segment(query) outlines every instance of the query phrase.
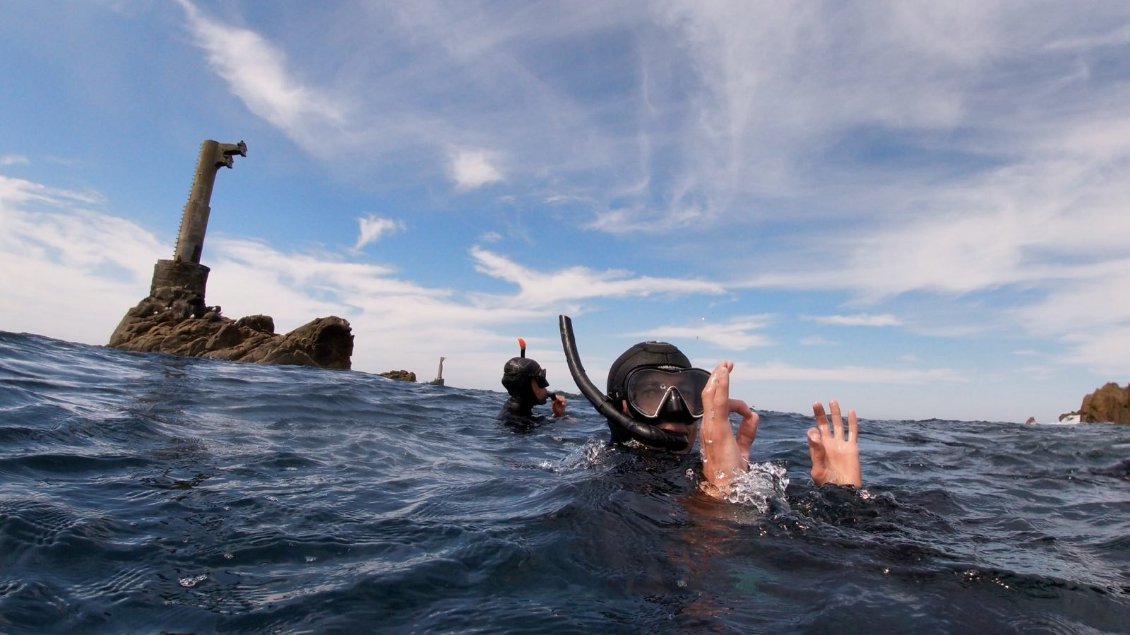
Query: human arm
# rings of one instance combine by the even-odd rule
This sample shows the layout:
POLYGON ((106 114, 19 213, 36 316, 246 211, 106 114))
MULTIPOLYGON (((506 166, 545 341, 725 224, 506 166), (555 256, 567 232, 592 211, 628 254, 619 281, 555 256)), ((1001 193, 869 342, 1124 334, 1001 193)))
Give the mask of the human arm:
POLYGON ((702 393, 704 414, 701 425, 701 450, 705 482, 701 490, 712 496, 720 498, 728 495, 732 479, 748 470, 750 449, 756 437, 759 417, 744 401, 729 398, 729 380, 733 365, 732 361, 722 360, 715 368, 702 393), (729 417, 731 413, 736 413, 742 417, 736 436, 732 428, 729 417))
POLYGON ((816 485, 833 484, 861 487, 862 481, 858 442, 858 425, 857 416, 854 410, 848 411, 848 424, 845 430, 839 403, 833 399, 829 404, 832 417, 830 426, 822 403, 813 403, 813 409, 816 425, 807 431, 807 437, 812 464, 811 475, 816 485))

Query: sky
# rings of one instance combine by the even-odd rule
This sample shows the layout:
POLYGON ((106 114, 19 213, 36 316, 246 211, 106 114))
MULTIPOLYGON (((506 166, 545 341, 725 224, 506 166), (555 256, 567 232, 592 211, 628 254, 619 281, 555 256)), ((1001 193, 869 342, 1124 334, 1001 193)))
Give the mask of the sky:
POLYGON ((501 369, 523 337, 555 389, 576 393, 561 351, 557 315, 571 315, 582 361, 599 387, 617 354, 642 340, 670 341, 708 371, 722 358, 734 361, 732 394, 763 411, 810 412, 812 402, 836 399, 864 418, 1055 422, 1101 384, 1130 382, 1130 6, 1127 2, 723 1, 542 2, 94 0, 66 3, 0 0, 0 330, 103 346, 125 312, 147 295, 155 261, 171 257, 201 142, 246 142, 249 152, 217 175, 201 263, 211 267, 206 300, 229 317, 270 314, 281 333, 328 314, 348 319, 355 335, 353 369, 373 373, 405 368, 430 381, 443 355, 446 385, 501 391, 501 369))

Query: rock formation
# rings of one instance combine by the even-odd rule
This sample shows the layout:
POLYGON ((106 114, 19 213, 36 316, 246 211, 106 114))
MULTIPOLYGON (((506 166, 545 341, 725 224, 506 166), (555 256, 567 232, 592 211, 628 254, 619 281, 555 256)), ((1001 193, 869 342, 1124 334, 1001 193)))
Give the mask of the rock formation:
POLYGON ((1080 421, 1088 423, 1103 422, 1130 424, 1130 383, 1124 389, 1116 383, 1111 382, 1097 389, 1092 393, 1084 397, 1079 412, 1080 421))
POLYGON ((303 365, 343 369, 350 369, 353 340, 350 324, 345 320, 334 316, 319 318, 284 335, 275 334, 273 319, 268 316, 257 315, 234 320, 220 315, 220 308, 204 306, 203 297, 185 288, 160 287, 125 314, 111 338, 108 346, 124 350, 144 352, 161 352, 178 355, 270 364, 303 365))
POLYGON ((413 372, 405 370, 394 370, 380 373, 380 375, 387 378, 399 381, 413 382, 417 382, 416 374, 413 372))
POLYGON ((234 320, 221 316, 220 307, 205 306, 205 291, 209 269, 200 262, 210 209, 209 205, 216 173, 220 167, 232 167, 235 155, 246 156, 246 145, 241 141, 237 144, 223 144, 207 139, 202 145, 190 194, 184 210, 173 260, 157 260, 149 296, 127 312, 111 336, 108 346, 129 351, 163 352, 170 354, 269 364, 307 365, 327 368, 350 369, 353 344, 352 329, 346 320, 334 316, 319 318, 285 335, 274 334, 273 318, 257 315, 234 320))

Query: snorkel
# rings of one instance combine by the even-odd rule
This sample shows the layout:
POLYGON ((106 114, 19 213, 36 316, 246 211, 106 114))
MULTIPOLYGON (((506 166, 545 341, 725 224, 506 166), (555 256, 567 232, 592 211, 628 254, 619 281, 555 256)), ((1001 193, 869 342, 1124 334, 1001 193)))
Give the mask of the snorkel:
POLYGON ((560 334, 568 368, 580 391, 596 409, 599 413, 607 418, 610 423, 619 427, 632 438, 647 445, 677 451, 685 450, 688 446, 687 435, 675 433, 632 419, 621 412, 611 398, 600 391, 589 379, 579 358, 570 316, 559 315, 560 334))

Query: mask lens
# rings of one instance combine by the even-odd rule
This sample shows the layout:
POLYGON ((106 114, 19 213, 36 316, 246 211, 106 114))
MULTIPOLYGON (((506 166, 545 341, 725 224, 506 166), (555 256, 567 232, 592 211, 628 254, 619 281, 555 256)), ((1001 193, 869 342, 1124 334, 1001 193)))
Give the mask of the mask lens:
POLYGON ((657 419, 665 403, 671 399, 672 394, 677 394, 693 418, 702 417, 704 412, 701 395, 710 374, 702 369, 681 369, 672 371, 653 368, 641 368, 629 374, 626 385, 629 403, 641 416, 657 419))
POLYGON ((546 376, 546 372, 544 368, 541 368, 538 372, 534 378, 540 388, 545 388, 549 385, 546 376))

